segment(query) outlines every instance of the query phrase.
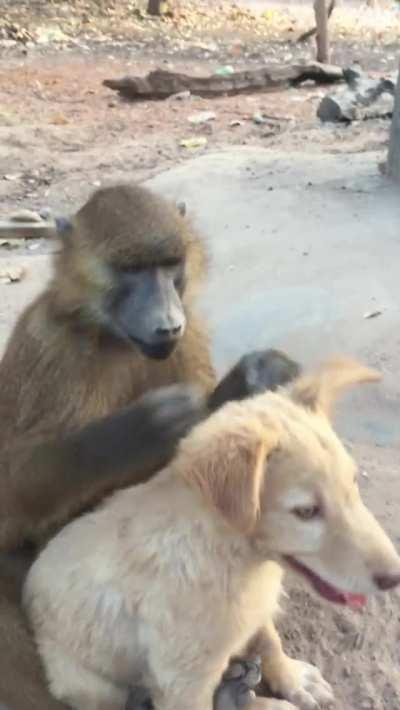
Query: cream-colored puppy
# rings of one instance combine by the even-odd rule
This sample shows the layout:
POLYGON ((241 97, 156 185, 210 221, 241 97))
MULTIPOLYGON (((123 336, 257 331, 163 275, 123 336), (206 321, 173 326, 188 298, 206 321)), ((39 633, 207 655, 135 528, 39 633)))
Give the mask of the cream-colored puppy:
POLYGON ((327 363, 317 373, 301 378, 290 388, 228 405, 194 429, 181 445, 175 460, 152 481, 117 493, 97 510, 68 525, 43 551, 29 572, 24 598, 53 695, 80 710, 123 710, 130 683, 149 687, 156 710, 212 710, 214 691, 231 657, 245 652, 261 654, 263 674, 274 692, 287 701, 253 697, 247 707, 252 710, 282 710, 295 707, 308 709, 332 700, 330 688, 314 667, 286 656, 273 622, 277 612, 283 564, 301 573, 321 595, 336 603, 361 606, 367 594, 396 586, 400 581, 400 558, 384 532, 360 499, 355 464, 331 428, 327 416, 331 402, 340 390, 353 383, 378 379, 376 373, 348 360, 327 363))

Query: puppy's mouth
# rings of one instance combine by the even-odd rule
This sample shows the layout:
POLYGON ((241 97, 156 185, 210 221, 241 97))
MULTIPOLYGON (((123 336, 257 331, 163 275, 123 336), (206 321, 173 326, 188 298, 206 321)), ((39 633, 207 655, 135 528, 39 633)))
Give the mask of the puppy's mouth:
POLYGON ((367 600, 365 595, 352 593, 343 591, 325 581, 305 565, 289 555, 285 555, 284 559, 295 571, 299 573, 307 579, 318 594, 332 603, 344 605, 356 610, 363 608, 366 604, 367 600))

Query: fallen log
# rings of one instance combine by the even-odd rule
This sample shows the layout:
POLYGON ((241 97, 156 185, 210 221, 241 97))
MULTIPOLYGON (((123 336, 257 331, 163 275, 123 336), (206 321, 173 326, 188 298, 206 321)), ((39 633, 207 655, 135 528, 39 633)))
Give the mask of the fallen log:
POLYGON ((251 69, 235 72, 227 76, 214 75, 197 77, 158 69, 151 72, 145 77, 126 77, 119 79, 107 79, 103 81, 103 85, 113 90, 118 91, 121 97, 130 100, 158 100, 165 99, 173 95, 188 91, 192 94, 203 97, 210 98, 225 95, 234 95, 260 92, 298 85, 307 80, 313 80, 318 83, 329 84, 343 80, 343 70, 339 67, 313 62, 309 64, 289 65, 272 65, 255 69, 251 69))

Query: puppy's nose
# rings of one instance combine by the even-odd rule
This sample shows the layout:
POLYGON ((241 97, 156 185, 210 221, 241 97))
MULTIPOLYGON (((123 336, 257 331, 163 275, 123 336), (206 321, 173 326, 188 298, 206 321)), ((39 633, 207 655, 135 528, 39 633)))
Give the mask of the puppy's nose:
POLYGON ((393 588, 400 584, 400 574, 394 575, 387 574, 385 575, 374 575, 374 581, 377 587, 381 590, 385 591, 393 588))

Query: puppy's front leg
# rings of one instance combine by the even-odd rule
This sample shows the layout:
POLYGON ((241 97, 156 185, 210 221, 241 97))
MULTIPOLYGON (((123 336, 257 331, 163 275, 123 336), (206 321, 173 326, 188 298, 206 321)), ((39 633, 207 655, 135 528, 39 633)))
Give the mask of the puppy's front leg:
POLYGON ((262 628, 250 645, 250 652, 259 655, 262 660, 262 675, 274 694, 281 696, 292 703, 301 710, 314 710, 318 707, 333 703, 333 694, 330 685, 325 681, 320 672, 315 666, 291 658, 284 653, 279 635, 272 621, 262 628))

